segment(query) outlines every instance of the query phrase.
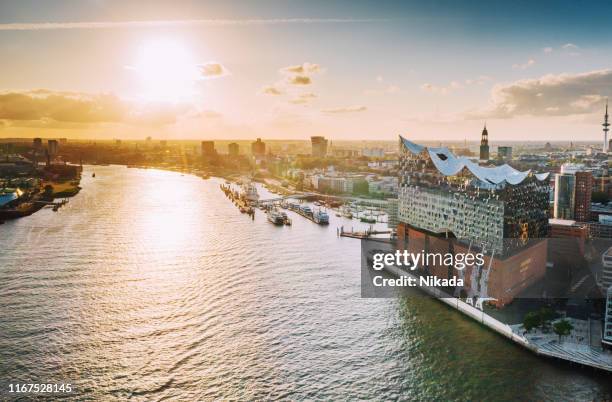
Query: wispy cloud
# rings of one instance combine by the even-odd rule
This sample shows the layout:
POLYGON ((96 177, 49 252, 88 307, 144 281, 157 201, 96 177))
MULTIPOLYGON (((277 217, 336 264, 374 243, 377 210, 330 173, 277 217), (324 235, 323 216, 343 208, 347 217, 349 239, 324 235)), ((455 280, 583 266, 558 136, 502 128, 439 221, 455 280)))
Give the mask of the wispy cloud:
POLYGON ((33 23, 21 22, 0 24, 0 31, 24 31, 47 30, 88 29, 136 28, 160 27, 175 26, 234 26, 257 25, 303 24, 319 24, 352 23, 386 22, 386 19, 361 19, 339 18, 287 18, 285 19, 200 19, 178 20, 159 20, 137 21, 97 21, 75 22, 51 22, 33 23))
POLYGON ((310 93, 305 93, 301 94, 294 98, 290 100, 289 99, 289 103, 296 104, 307 104, 311 102, 313 100, 317 98, 317 95, 313 93, 309 92, 310 93))
POLYGON ((530 59, 526 62, 521 64, 513 64, 512 67, 514 69, 525 70, 531 67, 536 64, 536 61, 534 59, 530 59))
POLYGON ((333 108, 327 109, 323 109, 322 111, 323 113, 332 114, 338 114, 349 113, 362 112, 367 110, 367 107, 363 106, 348 106, 350 107, 333 108))
POLYGON ((271 85, 269 85, 262 88, 261 93, 267 95, 279 96, 284 94, 284 92, 279 89, 275 86, 271 85))
POLYGON ((300 65, 295 65, 282 68, 279 71, 282 73, 291 75, 295 74, 302 75, 308 75, 318 73, 321 69, 320 65, 306 62, 300 65))

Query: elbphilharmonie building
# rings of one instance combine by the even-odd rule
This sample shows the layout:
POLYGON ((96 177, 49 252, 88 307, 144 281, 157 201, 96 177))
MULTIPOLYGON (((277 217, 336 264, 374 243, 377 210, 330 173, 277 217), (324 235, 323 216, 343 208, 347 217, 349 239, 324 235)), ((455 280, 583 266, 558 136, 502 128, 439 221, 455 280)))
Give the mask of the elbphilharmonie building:
POLYGON ((521 291, 544 275, 546 267, 546 242, 540 240, 548 236, 548 208, 549 196, 548 173, 540 174, 529 171, 519 171, 506 164, 499 166, 483 166, 466 157, 456 156, 447 147, 427 147, 400 137, 399 220, 398 237, 412 240, 410 248, 422 248, 428 251, 451 252, 461 249, 483 252, 487 257, 486 265, 458 273, 442 267, 424 267, 429 271, 447 277, 459 275, 465 276, 472 289, 466 293, 481 297, 488 296, 495 298, 500 305, 508 303, 521 291), (453 239, 452 245, 446 240, 453 239))

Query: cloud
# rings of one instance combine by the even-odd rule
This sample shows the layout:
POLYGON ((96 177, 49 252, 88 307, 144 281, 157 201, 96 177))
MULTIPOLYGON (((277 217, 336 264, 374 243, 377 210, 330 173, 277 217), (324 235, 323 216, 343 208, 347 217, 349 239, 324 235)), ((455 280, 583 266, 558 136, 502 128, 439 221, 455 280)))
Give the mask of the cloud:
POLYGON ((430 83, 426 83, 421 85, 421 89, 428 92, 445 95, 455 90, 463 88, 465 86, 461 82, 453 81, 446 86, 438 86, 430 83))
POLYGON ((294 98, 288 101, 291 103, 294 104, 307 104, 311 102, 313 100, 317 98, 317 95, 313 93, 309 92, 310 93, 305 93, 301 94, 294 98))
POLYGON ((78 29, 82 30, 124 28, 140 28, 161 27, 184 26, 237 26, 260 25, 304 24, 360 23, 381 22, 390 21, 386 19, 362 19, 340 18, 288 18, 284 19, 202 19, 180 20, 159 20, 137 21, 97 21, 75 22, 53 22, 31 23, 6 23, 0 24, 0 31, 27 31, 50 30, 71 30, 78 29))
POLYGON ((612 86, 612 69, 608 69, 576 74, 546 75, 540 78, 521 80, 508 84, 495 86, 492 91, 492 106, 485 110, 466 113, 468 118, 510 118, 523 115, 538 116, 560 116, 591 113, 601 111, 603 107, 603 101, 610 93, 612 86))
POLYGON ((201 74, 204 79, 210 79, 219 78, 224 76, 229 75, 229 71, 220 63, 216 62, 209 62, 198 66, 201 74))
POLYGON ((562 46, 563 49, 569 49, 573 50, 578 49, 580 48, 576 45, 572 43, 567 43, 562 46))
POLYGON ((300 65, 289 66, 282 68, 279 71, 284 74, 294 75, 309 75, 317 73, 321 71, 320 65, 316 64, 313 64, 306 62, 300 65))
POLYGON ((142 124, 161 125, 175 122, 177 116, 186 113, 187 109, 185 105, 150 104, 139 107, 130 104, 111 94, 91 94, 72 92, 53 91, 44 89, 21 92, 0 92, 0 119, 15 122, 47 122, 83 124, 114 123, 142 124))
POLYGON ((286 82, 291 85, 310 85, 312 82, 311 76, 320 72, 321 72, 321 68, 319 64, 306 62, 301 64, 284 67, 279 70, 280 73, 286 76, 286 82))
POLYGON ((292 85, 309 85, 313 82, 309 76, 301 75, 296 75, 294 76, 288 77, 287 82, 292 85))
POLYGON ((322 111, 323 113, 332 114, 340 114, 349 113, 362 112, 367 110, 367 107, 363 106, 350 106, 348 107, 335 108, 327 109, 323 109, 322 111))
POLYGON ((263 88, 262 87, 261 93, 267 95, 271 95, 275 96, 282 95, 285 94, 279 89, 276 86, 270 85, 263 88))
POLYGON ((545 47, 544 49, 543 47, 543 52, 548 54, 553 52, 553 48, 551 47, 545 47))
POLYGON ((38 90, 29 92, 6 92, 0 94, 0 119, 13 120, 36 120, 49 119, 58 121, 90 123, 95 122, 112 122, 121 121, 127 114, 126 108, 118 98, 112 95, 93 95, 77 94, 61 92, 55 93, 45 90, 38 90))
POLYGON ((513 69, 517 69, 524 70, 529 68, 535 65, 536 61, 533 59, 529 59, 528 61, 522 64, 513 64, 512 67, 513 69))

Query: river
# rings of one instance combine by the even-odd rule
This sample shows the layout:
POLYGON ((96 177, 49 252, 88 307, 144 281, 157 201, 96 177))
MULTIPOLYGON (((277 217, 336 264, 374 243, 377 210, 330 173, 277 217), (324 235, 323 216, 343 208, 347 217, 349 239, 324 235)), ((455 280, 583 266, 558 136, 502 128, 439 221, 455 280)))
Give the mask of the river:
POLYGON ((329 227, 321 227, 291 212, 292 227, 275 227, 258 210, 254 221, 240 213, 218 188, 220 181, 172 172, 111 166, 85 167, 81 192, 57 212, 45 208, 34 215, 0 225, 0 382, 5 393, 8 383, 55 382, 72 384, 75 391, 67 398, 107 400, 162 400, 261 399, 492 400, 588 400, 612 398, 610 376, 566 364, 539 358, 436 301, 421 297, 389 299, 364 299, 360 298, 359 240, 336 237, 336 227, 359 225, 331 214, 329 227))

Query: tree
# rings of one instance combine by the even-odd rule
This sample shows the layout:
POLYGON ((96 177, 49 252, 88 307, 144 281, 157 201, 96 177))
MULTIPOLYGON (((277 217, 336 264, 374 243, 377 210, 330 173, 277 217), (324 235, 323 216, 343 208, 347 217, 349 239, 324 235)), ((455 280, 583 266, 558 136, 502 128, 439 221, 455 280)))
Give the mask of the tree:
POLYGON ((541 317, 539 313, 537 312, 530 312, 525 315, 523 322, 523 326, 527 332, 529 332, 533 329, 540 326, 541 324, 541 317))
POLYGON ((559 337, 559 342, 561 342, 561 340, 562 336, 566 336, 570 334, 574 327, 573 326, 568 320, 564 319, 563 320, 556 322, 553 326, 553 330, 559 337))

